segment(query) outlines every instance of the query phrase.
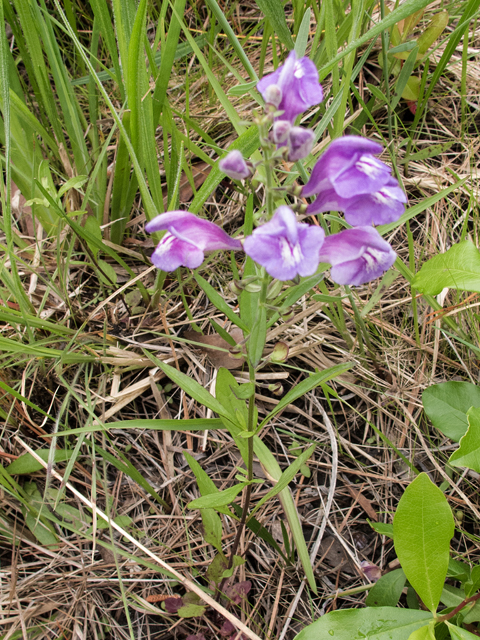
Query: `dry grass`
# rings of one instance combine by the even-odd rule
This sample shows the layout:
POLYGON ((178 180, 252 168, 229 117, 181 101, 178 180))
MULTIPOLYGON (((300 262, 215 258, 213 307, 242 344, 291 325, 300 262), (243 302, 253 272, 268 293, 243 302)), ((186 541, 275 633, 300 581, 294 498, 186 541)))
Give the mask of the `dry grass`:
MULTIPOLYGON (((395 449, 420 470, 428 472, 436 483, 450 482, 446 495, 458 518, 453 552, 469 563, 479 561, 478 476, 473 471, 451 479, 444 472, 451 442, 432 430, 423 415, 421 392, 431 384, 454 379, 478 381, 478 352, 442 333, 440 319, 419 299, 418 305, 419 342, 415 336, 410 287, 399 275, 364 318, 373 349, 367 351, 359 338, 350 300, 343 300, 350 345, 331 323, 326 305, 305 296, 292 321, 275 326, 268 339, 286 341, 290 349, 288 367, 264 368, 261 381, 266 387, 257 398, 261 416, 278 401, 267 385, 280 381, 286 391, 302 379, 304 372, 352 360, 355 368, 331 384, 338 396, 330 398, 333 413, 320 387, 279 414, 262 435, 284 469, 293 459, 290 449, 296 443, 318 443, 309 465, 311 477, 298 476, 291 488, 311 551, 323 524, 325 533, 314 559, 318 597, 304 589, 302 570, 296 563, 288 567, 271 547, 248 530, 242 538, 239 552, 247 561, 237 569, 238 580, 253 582, 247 603, 235 610, 248 627, 262 638, 290 638, 313 619, 334 608, 361 605, 369 587, 359 565, 365 559, 384 569, 396 562, 391 540, 374 534, 366 518, 388 523, 412 474, 395 449), (339 453, 334 459, 321 407, 326 408, 338 435, 339 453), (331 482, 337 482, 332 507, 325 522, 325 507, 331 482), (332 466, 338 466, 338 475, 332 479, 332 466)), ((96 508, 131 518, 126 530, 153 554, 188 578, 203 575, 213 557, 212 547, 203 541, 200 515, 185 508, 200 493, 182 452, 190 451, 221 490, 233 480, 240 460, 230 437, 223 431, 194 433, 115 429, 115 421, 143 418, 204 417, 207 411, 170 384, 148 358, 148 352, 180 368, 206 388, 210 388, 218 366, 216 355, 175 339, 191 326, 175 277, 168 277, 158 309, 146 309, 139 300, 136 315, 127 313, 121 297, 101 288, 91 269, 81 263, 80 247, 73 247, 76 264, 64 265, 62 277, 56 271, 57 241, 23 226, 23 238, 39 247, 37 253, 25 252, 22 279, 33 305, 54 322, 82 328, 77 340, 89 351, 98 342, 106 348, 96 364, 87 364, 76 379, 77 365, 60 367, 48 359, 40 363, 29 355, 14 368, 9 358, 0 375, 5 382, 23 377, 21 394, 55 417, 68 393, 72 399, 61 420, 71 429, 91 424, 95 417, 107 424, 109 433, 87 436, 68 481, 96 508), (169 507, 165 507, 129 476, 93 451, 95 445, 116 458, 122 452, 169 507)), ((147 600, 150 595, 184 594, 182 585, 161 574, 136 545, 111 528, 97 531, 94 544, 86 506, 67 488, 62 500, 66 526, 54 525, 59 544, 50 549, 39 543, 25 526, 20 502, 6 492, 2 494, 0 622, 4 639, 23 637, 82 639, 129 638, 126 602, 134 638, 182 638, 201 631, 207 638, 219 637, 220 619, 212 614, 202 619, 180 620, 147 600), (66 505, 78 510, 80 520, 67 519, 66 505)), ((417 143, 418 151, 437 143, 451 142, 451 148, 435 158, 410 162, 404 184, 412 205, 466 176, 463 187, 411 221, 416 265, 457 241, 464 227, 477 243, 479 146, 478 100, 480 80, 474 56, 467 68, 467 113, 461 111, 461 61, 450 66, 435 91, 417 143)), ((0 403, 9 416, 3 427, 1 456, 5 463, 24 453, 17 434, 34 450, 44 446, 43 434, 51 432, 51 423, 24 403, 3 397, 0 403)), ((205 106, 206 81, 201 77, 190 85, 191 113, 223 148, 233 135, 216 103, 205 106)), ((132 232, 123 255, 145 286, 152 286, 155 276, 146 258, 152 242, 144 236, 141 207, 129 226, 132 232)), ((234 194, 227 180, 211 196, 206 207, 210 219, 232 230, 241 224, 245 197, 234 194)), ((449 292, 441 302, 475 346, 478 333, 477 298, 449 292)), ((184 270, 181 286, 195 323, 208 334, 210 317, 225 322, 184 270)), ((256 515, 283 549, 282 508, 273 500, 256 515)), ((224 264, 211 257, 203 275, 229 299, 224 264)), ((390 236, 399 256, 408 264, 409 248, 405 226, 390 236)), ((41 470, 28 476, 42 494, 49 487, 59 489, 59 482, 41 470)), ((375 290, 375 284, 354 291, 356 305, 362 309, 375 290)), ((234 540, 234 523, 223 516, 225 551, 234 540)), ((132 283, 129 275, 116 265, 118 287, 132 283)), ((254 485, 254 503, 269 490, 269 483, 254 485)), ((248 117, 253 103, 239 99, 242 117, 248 117)), ((2 336, 13 337, 18 328, 3 324, 2 336)), ((66 343, 52 337, 49 346, 64 350, 66 343)), ((192 191, 185 185, 181 199, 186 207, 192 191)), ((480 29, 469 45, 479 51, 480 29)), ((403 158, 402 132, 398 130, 399 159, 403 158)), ((52 499, 42 507, 53 513, 52 499)), ((265 477, 257 461, 255 475, 265 477)), ((174 106, 182 109, 180 92, 174 106)), ((327 280, 328 291, 335 293, 334 285, 327 280)), ((365 92, 362 74, 358 91, 365 92)), ((56 466, 64 474, 65 463, 56 466)))

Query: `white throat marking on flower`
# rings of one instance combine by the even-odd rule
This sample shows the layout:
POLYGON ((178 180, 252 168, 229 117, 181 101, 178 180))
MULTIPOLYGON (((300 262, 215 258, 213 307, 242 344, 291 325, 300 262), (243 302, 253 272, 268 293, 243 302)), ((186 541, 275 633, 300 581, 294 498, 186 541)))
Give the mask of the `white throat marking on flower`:
POLYGON ((169 251, 173 242, 176 239, 174 235, 167 231, 167 232, 158 245, 155 251, 157 256, 161 256, 169 251))
POLYGON ((292 245, 286 238, 282 237, 280 240, 280 245, 281 257, 282 261, 285 266, 294 266, 298 264, 302 261, 304 257, 299 243, 292 245))
POLYGON ((367 175, 367 177, 375 177, 383 171, 383 167, 381 163, 374 158, 368 155, 364 155, 359 158, 359 160, 355 163, 355 167, 361 172, 367 175))
POLYGON ((375 270, 378 266, 383 264, 388 261, 388 253, 379 249, 369 248, 362 256, 366 263, 366 271, 369 272, 375 270))
POLYGON ((299 79, 301 79, 305 74, 305 72, 302 65, 299 61, 297 61, 294 66, 294 76, 299 79))
POLYGON ((377 204, 384 205, 390 207, 394 206, 395 198, 389 193, 387 189, 383 189, 372 194, 372 197, 377 204))

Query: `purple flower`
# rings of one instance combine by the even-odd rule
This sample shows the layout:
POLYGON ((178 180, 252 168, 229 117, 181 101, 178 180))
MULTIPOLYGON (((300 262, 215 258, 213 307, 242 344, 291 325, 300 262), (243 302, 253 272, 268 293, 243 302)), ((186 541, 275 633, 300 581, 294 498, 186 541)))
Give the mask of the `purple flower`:
POLYGON ((273 277, 279 280, 284 281, 294 278, 297 274, 301 276, 310 276, 316 272, 319 261, 318 255, 325 235, 321 228, 297 222, 295 215, 288 206, 283 205, 278 208, 273 217, 269 222, 255 229, 253 234, 244 239, 244 251, 273 277))
POLYGON ((257 84, 257 88, 267 103, 271 103, 279 110, 284 112, 279 119, 293 122, 298 115, 310 107, 319 103, 323 100, 323 91, 318 78, 318 72, 314 63, 306 57, 297 59, 295 51, 291 51, 284 64, 274 72, 262 78, 257 84))
POLYGON ((307 207, 308 214, 314 214, 329 211, 344 211, 346 221, 353 226, 363 226, 385 224, 398 220, 404 211, 407 198, 404 192, 400 187, 396 179, 390 176, 388 181, 376 192, 364 194, 350 198, 343 198, 338 195, 333 187, 327 188, 321 191, 314 202, 307 207))
POLYGON ((218 162, 220 169, 232 179, 243 179, 247 178, 251 175, 252 171, 243 157, 242 153, 238 150, 233 150, 218 162))
POLYGON ((327 150, 318 160, 307 183, 303 189, 302 196, 307 197, 318 193, 327 188, 333 187, 337 195, 343 198, 350 198, 362 194, 376 192, 389 181, 391 171, 389 167, 373 156, 382 152, 382 146, 371 140, 357 136, 346 136, 336 139, 331 143, 327 150))
POLYGON ((288 138, 288 157, 289 161, 294 162, 306 157, 310 154, 315 140, 315 133, 309 129, 297 126, 291 128, 288 138))
POLYGON ((191 268, 196 268, 201 265, 204 259, 204 252, 221 249, 228 250, 242 249, 240 241, 234 239, 229 236, 220 228, 216 224, 200 218, 191 213, 183 211, 172 211, 157 216, 147 224, 145 228, 148 233, 167 230, 151 257, 151 260, 156 267, 165 271, 173 271, 180 266, 185 266, 191 268))
POLYGON ((274 122, 272 130, 272 138, 275 143, 279 145, 287 140, 290 131, 292 127, 291 123, 287 120, 281 120, 279 119, 274 122))
POLYGON ((321 262, 327 262, 331 264, 331 277, 336 283, 344 285, 360 285, 375 279, 380 276, 392 266, 396 259, 396 255, 389 243, 385 241, 373 227, 366 226, 347 229, 326 238, 321 248, 319 258, 321 262))

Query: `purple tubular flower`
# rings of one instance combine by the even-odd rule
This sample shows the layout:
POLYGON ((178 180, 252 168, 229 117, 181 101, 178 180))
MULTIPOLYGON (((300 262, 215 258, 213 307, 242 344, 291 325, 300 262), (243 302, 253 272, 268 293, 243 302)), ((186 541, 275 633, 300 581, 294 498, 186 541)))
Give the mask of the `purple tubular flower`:
POLYGON ((389 243, 385 241, 375 229, 367 226, 347 229, 326 238, 321 248, 319 258, 321 262, 327 262, 331 264, 331 277, 336 283, 344 285, 353 285, 357 286, 371 281, 380 276, 392 266, 396 259, 396 255, 389 243))
POLYGON ((289 134, 292 127, 291 123, 287 120, 281 120, 279 119, 274 122, 272 129, 272 138, 275 143, 279 145, 287 140, 289 134))
POLYGON ((319 83, 318 72, 314 63, 306 57, 297 59, 295 51, 291 51, 284 65, 280 66, 276 71, 262 78, 257 84, 257 88, 267 102, 272 99, 270 95, 280 96, 280 101, 276 98, 273 103, 275 107, 283 112, 279 119, 293 122, 298 115, 310 107, 320 103, 323 99, 323 90, 319 83), (268 89, 274 85, 275 89, 268 89))
POLYGON ((292 210, 284 205, 279 207, 270 221, 254 230, 253 234, 244 239, 244 251, 273 277, 279 280, 284 281, 294 278, 297 274, 301 276, 310 276, 316 272, 319 262, 318 254, 325 237, 323 230, 319 227, 298 223, 292 210))
POLYGON ((361 194, 376 192, 389 181, 391 171, 389 167, 373 156, 382 152, 382 146, 371 140, 357 136, 344 136, 333 141, 325 152, 316 163, 309 180, 303 189, 302 196, 307 197, 319 193, 326 188, 333 187, 337 195, 343 198, 350 198, 361 194))
POLYGON ((315 133, 309 129, 297 126, 291 128, 288 138, 288 157, 289 161, 294 162, 306 157, 311 153, 315 139, 315 133))
POLYGON ((250 168, 243 157, 242 153, 238 150, 233 150, 228 153, 226 157, 222 158, 219 162, 220 169, 232 179, 239 179, 237 180, 248 178, 252 173, 250 168))
POLYGON ((200 218, 191 213, 183 211, 172 211, 157 216, 145 226, 147 233, 167 230, 151 257, 151 260, 156 267, 165 271, 173 271, 180 266, 184 266, 195 269, 203 263, 205 251, 220 250, 236 250, 242 248, 241 242, 230 237, 220 228, 216 224, 200 218))
POLYGON ((307 211, 309 215, 329 211, 339 211, 344 212, 346 221, 354 227, 363 226, 385 224, 398 220, 404 211, 407 198, 404 192, 400 187, 396 179, 390 176, 386 184, 377 191, 369 194, 362 194, 356 197, 348 198, 340 198, 333 187, 328 188, 321 191, 315 201, 308 206, 307 211))

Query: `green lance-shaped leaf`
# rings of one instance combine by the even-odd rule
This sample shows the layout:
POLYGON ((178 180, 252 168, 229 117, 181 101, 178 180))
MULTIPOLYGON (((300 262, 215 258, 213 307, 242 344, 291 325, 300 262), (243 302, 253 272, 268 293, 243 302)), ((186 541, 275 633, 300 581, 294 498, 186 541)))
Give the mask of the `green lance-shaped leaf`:
MULTIPOLYGON (((42 464, 35 459, 29 452, 20 456, 9 465, 5 470, 11 475, 20 475, 31 474, 44 468, 42 464)), ((62 462, 69 459, 73 455, 73 450, 62 450, 64 449, 54 451, 54 462, 62 462)), ((50 450, 48 449, 42 449, 35 452, 40 458, 46 462, 48 461, 50 450)))
POLYGON ((480 472, 480 408, 476 407, 471 407, 467 413, 468 427, 467 431, 460 441, 460 447, 450 456, 449 463, 455 467, 466 467, 478 472, 480 472))
POLYGON ((334 640, 406 640, 415 630, 424 626, 432 617, 431 613, 417 610, 401 609, 393 607, 374 607, 362 609, 345 609, 331 612, 323 616, 300 632, 294 640, 326 640, 330 638, 334 640))
POLYGON ((480 407, 480 387, 468 382, 449 381, 428 387, 422 394, 422 400, 425 412, 435 427, 448 437, 457 442, 465 435, 469 425, 467 417, 467 413, 471 407, 480 407))
POLYGON ((448 24, 449 19, 449 15, 447 11, 443 11, 434 15, 426 30, 422 33, 418 39, 419 53, 421 55, 425 54, 427 51, 440 36, 448 24))
POLYGON ((215 493, 206 495, 192 501, 187 505, 189 509, 214 509, 225 506, 231 503, 247 484, 243 482, 222 491, 215 493))
POLYGON ((448 569, 450 542, 454 532, 454 522, 452 512, 442 491, 431 482, 427 474, 421 473, 407 488, 398 505, 393 524, 394 528, 394 546, 402 567, 410 583, 430 611, 435 611, 439 603, 448 569))
POLYGON ((473 640, 478 637, 469 631, 453 624, 447 621, 446 621, 452 640, 473 640))
POLYGON ((453 246, 443 254, 437 255, 424 264, 413 280, 412 286, 422 293, 426 294, 435 295, 439 293, 446 287, 462 290, 480 292, 480 253, 471 241, 463 241, 453 246))
POLYGON ((416 630, 410 634, 408 640, 435 640, 434 626, 435 624, 433 620, 430 623, 416 630))
POLYGON ((382 607, 387 606, 394 607, 397 605, 405 585, 406 577, 402 569, 397 569, 384 575, 378 580, 370 591, 365 602, 365 606, 382 607))

